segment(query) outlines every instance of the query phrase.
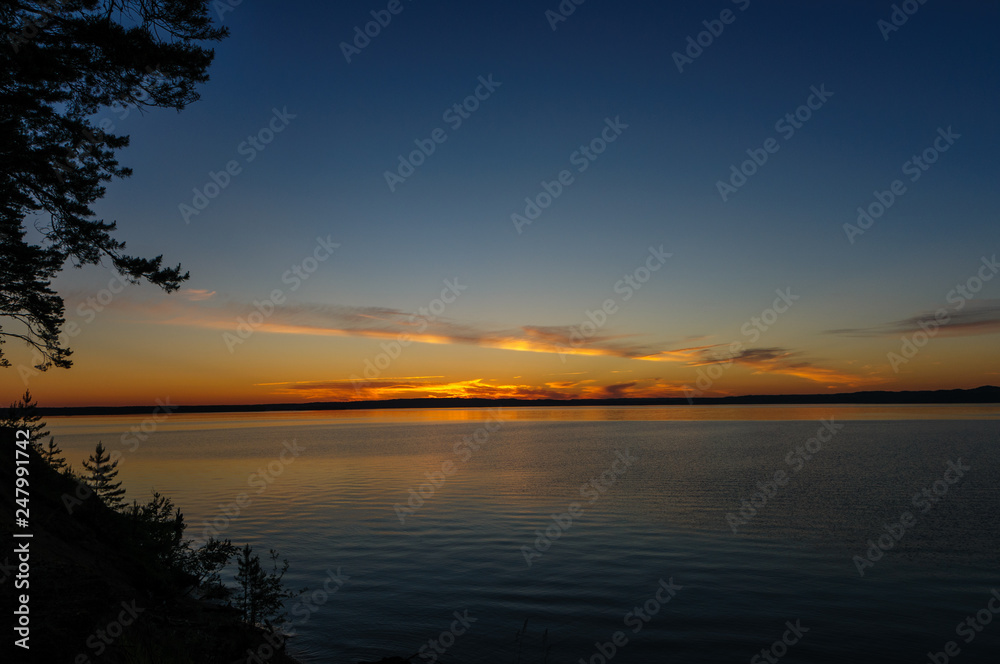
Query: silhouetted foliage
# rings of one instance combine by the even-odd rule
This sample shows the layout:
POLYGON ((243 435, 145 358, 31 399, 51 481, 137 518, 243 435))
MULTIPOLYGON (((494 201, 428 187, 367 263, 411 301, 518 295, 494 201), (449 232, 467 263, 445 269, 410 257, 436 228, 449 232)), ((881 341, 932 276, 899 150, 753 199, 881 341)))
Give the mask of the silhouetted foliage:
POLYGON ((9 406, 6 416, 0 421, 0 425, 21 430, 25 429, 29 431, 29 439, 36 450, 42 452, 42 439, 51 433, 45 429, 46 424, 37 412, 37 401, 33 401, 30 390, 26 390, 20 400, 13 403, 9 406))
POLYGON ((118 474, 117 466, 119 462, 117 459, 113 461, 101 441, 96 445, 95 452, 81 465, 90 473, 82 478, 105 504, 114 509, 120 509, 123 504, 122 496, 126 493, 121 487, 121 482, 113 482, 118 474))
POLYGON ((203 545, 192 549, 191 542, 183 537, 186 526, 182 512, 174 506, 170 498, 154 491, 150 500, 143 505, 135 501, 124 512, 130 527, 130 544, 143 555, 152 558, 165 572, 179 580, 185 588, 183 594, 187 594, 197 587, 209 592, 221 587, 220 571, 225 567, 238 550, 230 541, 211 538, 203 545))
POLYGON ((182 571, 191 577, 191 584, 185 595, 196 588, 200 588, 209 594, 222 587, 220 572, 240 550, 228 540, 219 540, 211 537, 204 544, 196 549, 189 549, 189 543, 185 543, 182 560, 182 571))
POLYGON ((68 471, 66 460, 62 455, 62 451, 56 444, 50 434, 45 428, 46 424, 37 412, 37 402, 32 399, 30 390, 26 390, 20 400, 11 404, 5 417, 0 420, 0 427, 9 427, 22 430, 26 428, 29 432, 29 439, 41 458, 56 470, 68 471), (42 445, 42 438, 49 436, 48 445, 42 445))
POLYGON ((62 451, 54 441, 54 437, 50 437, 46 446, 40 450, 40 457, 44 460, 55 470, 68 470, 65 458, 62 455, 62 451))
MULTIPOLYGON (((0 4, 0 33, 7 43, 0 50, 0 168, 0 315, 21 324, 17 331, 0 329, 0 347, 6 336, 23 340, 36 350, 35 368, 70 367, 70 351, 59 333, 65 321, 63 299, 50 288, 51 280, 69 260, 77 267, 109 259, 114 269, 129 282, 148 281, 172 292, 189 276, 177 267, 162 267, 162 255, 149 259, 124 254, 125 243, 112 238, 117 223, 95 218, 91 206, 105 194, 104 182, 131 175, 130 169, 119 166, 115 152, 128 145, 128 136, 115 135, 110 118, 96 124, 93 116, 102 108, 128 106, 182 109, 198 98, 195 86, 208 80, 207 71, 215 52, 199 44, 224 39, 228 30, 212 26, 209 0, 20 0, 0 4), (26 237, 27 219, 32 218, 39 239, 26 237)), ((0 348, 0 367, 10 365, 0 348)))
POLYGON ((178 566, 181 557, 183 532, 185 528, 183 516, 179 509, 174 507, 172 501, 155 490, 148 503, 141 505, 135 500, 125 512, 134 525, 134 543, 171 568, 178 566))
POLYGON ((266 625, 270 627, 273 621, 279 620, 285 616, 283 609, 284 601, 299 594, 285 589, 282 585, 281 581, 289 566, 288 560, 284 561, 280 571, 278 565, 278 553, 273 549, 269 552, 272 563, 272 572, 265 571, 258 555, 252 553, 252 547, 247 543, 238 553, 236 559, 238 570, 235 578, 238 584, 236 599, 236 606, 241 612, 243 621, 251 625, 266 625))

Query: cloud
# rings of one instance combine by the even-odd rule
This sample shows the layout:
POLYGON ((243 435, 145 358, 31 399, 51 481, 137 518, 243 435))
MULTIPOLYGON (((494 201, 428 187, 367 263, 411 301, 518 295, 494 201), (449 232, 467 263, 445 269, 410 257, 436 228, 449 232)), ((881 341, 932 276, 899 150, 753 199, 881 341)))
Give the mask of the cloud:
MULTIPOLYGON (((268 304, 266 316, 260 314, 254 304, 220 300, 206 295, 193 300, 163 298, 154 302, 123 299, 121 308, 145 315, 156 322, 215 329, 235 335, 239 326, 255 320, 255 333, 368 337, 390 340, 408 339, 417 343, 471 345, 488 348, 566 355, 606 356, 653 362, 670 362, 696 367, 733 363, 746 366, 761 374, 784 374, 830 385, 870 385, 877 379, 819 367, 799 357, 797 352, 783 348, 753 348, 727 353, 730 344, 713 344, 670 348, 670 342, 655 346, 637 341, 635 335, 597 334, 584 339, 573 326, 522 325, 518 327, 502 328, 432 316, 425 317, 395 308, 304 303, 268 304)), ((480 391, 500 395, 508 393, 523 398, 571 398, 585 395, 595 398, 605 398, 626 393, 630 396, 665 396, 664 391, 672 392, 676 386, 662 384, 656 386, 623 383, 602 387, 551 383, 542 388, 522 385, 500 386, 473 381, 451 384, 403 383, 379 386, 380 392, 406 394, 423 390, 427 395, 474 396, 480 391)), ((324 396, 306 397, 336 399, 339 394, 357 394, 348 382, 348 393, 340 383, 308 388, 324 396)), ((285 387, 298 393, 307 388, 285 387)))
POLYGON ((934 312, 923 313, 904 319, 865 328, 847 328, 828 330, 827 333, 845 336, 863 337, 901 336, 920 331, 931 331, 942 336, 973 336, 1000 332, 1000 300, 990 299, 963 302, 964 306, 959 310, 942 308, 934 312))
POLYGON ((608 385, 603 388, 604 398, 621 398, 629 396, 628 391, 633 388, 638 384, 635 380, 631 382, 608 385))
POLYGON ((767 348, 743 349, 727 356, 709 355, 708 351, 716 346, 710 346, 703 349, 700 353, 703 359, 695 359, 690 362, 693 366, 703 366, 712 364, 729 363, 734 362, 752 365, 761 365, 791 356, 794 352, 781 348, 767 348))
POLYGON ((520 384, 499 384, 483 379, 449 381, 440 376, 416 376, 412 377, 381 377, 371 380, 349 380, 345 379, 268 383, 257 383, 256 387, 265 387, 270 395, 278 397, 291 397, 308 401, 347 401, 439 397, 480 398, 553 399, 557 400, 635 397, 684 397, 683 385, 664 383, 656 379, 603 386, 592 385, 590 380, 564 385, 548 383, 543 386, 520 384))
POLYGON ((499 328, 440 317, 424 316, 393 308, 333 305, 309 303, 266 304, 267 315, 263 317, 253 303, 221 302, 211 294, 199 290, 194 296, 182 300, 165 298, 155 302, 122 299, 121 310, 145 315, 161 323, 217 329, 235 334, 239 325, 255 320, 255 333, 292 334, 318 336, 349 336, 396 339, 404 335, 414 342, 438 344, 462 344, 510 350, 571 355, 591 355, 662 361, 684 361, 694 349, 664 350, 634 341, 634 335, 596 334, 585 339, 571 326, 524 325, 512 328, 499 328))
POLYGON ((215 296, 216 291, 209 291, 202 289, 187 289, 179 291, 179 295, 190 301, 203 301, 208 300, 215 296))
POLYGON ((701 361, 712 349, 717 349, 728 344, 711 344, 713 345, 697 346, 657 352, 636 358, 639 359, 653 361, 682 362, 693 365, 699 365, 701 361))
POLYGON ((263 387, 269 387, 270 394, 277 396, 291 396, 308 400, 340 401, 440 397, 546 399, 571 399, 577 396, 573 393, 539 386, 491 384, 481 379, 458 381, 445 381, 436 376, 419 377, 378 378, 371 380, 337 380, 257 384, 263 387))
POLYGON ((873 372, 862 375, 816 366, 812 362, 800 359, 800 352, 778 347, 743 349, 725 356, 710 352, 710 347, 702 351, 703 359, 690 362, 695 366, 726 365, 740 364, 752 368, 754 374, 768 374, 787 375, 829 385, 854 387, 877 384, 885 381, 873 372))

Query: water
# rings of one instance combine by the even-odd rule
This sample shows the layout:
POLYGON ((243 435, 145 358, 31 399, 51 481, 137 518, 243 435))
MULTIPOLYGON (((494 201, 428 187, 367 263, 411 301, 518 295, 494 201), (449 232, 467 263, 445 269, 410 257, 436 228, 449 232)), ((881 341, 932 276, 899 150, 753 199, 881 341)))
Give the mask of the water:
POLYGON ((184 513, 191 537, 202 538, 212 522, 223 537, 278 551, 291 562, 287 585, 313 591, 289 605, 297 634, 289 650, 304 662, 345 662, 414 653, 444 632, 439 662, 516 662, 541 662, 546 629, 549 663, 602 662, 609 654, 616 663, 749 661, 765 647, 786 662, 922 662, 954 640, 964 662, 993 661, 1000 648, 1000 617, 988 610, 992 589, 1000 589, 1000 449, 997 438, 1000 409, 991 406, 739 407, 451 410, 172 415, 158 422, 138 416, 50 419, 49 426, 75 468, 99 440, 122 453, 121 476, 131 498, 145 498, 153 488, 171 497, 184 513), (726 518, 752 498, 757 506, 741 526, 726 518), (780 470, 787 475, 783 483, 755 495, 780 470), (870 541, 882 537, 887 549, 865 557, 870 541), (955 632, 968 615, 977 627, 955 632), (906 511, 916 522, 894 527, 906 511), (514 640, 527 618, 527 629, 519 647, 514 640), (467 629, 456 620, 455 612, 469 617, 467 629), (949 461, 967 468, 947 474, 949 461), (937 503, 919 495, 926 487, 937 503), (342 586, 330 579, 340 570, 342 586))

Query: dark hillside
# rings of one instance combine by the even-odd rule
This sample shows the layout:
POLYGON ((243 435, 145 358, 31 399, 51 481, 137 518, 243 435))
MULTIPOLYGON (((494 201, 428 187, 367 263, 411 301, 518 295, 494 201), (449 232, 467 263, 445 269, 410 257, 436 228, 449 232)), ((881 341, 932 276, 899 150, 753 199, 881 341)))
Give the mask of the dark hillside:
MULTIPOLYGON (((14 430, 2 429, 5 459, 0 464, 0 524, 10 544, 2 554, 4 596, 12 617, 18 596, 28 593, 30 612, 30 652, 17 648, 14 660, 49 664, 94 662, 213 663, 247 661, 246 650, 262 643, 260 633, 242 624, 235 610, 183 596, 186 584, 135 545, 127 518, 90 496, 77 503, 77 481, 50 468, 34 451, 30 451, 30 517, 28 529, 15 528, 14 430), (18 558, 13 550, 28 541, 30 556, 29 588, 15 589, 18 558), (32 538, 13 538, 13 532, 31 532, 32 538)), ((278 664, 295 661, 278 652, 270 661, 278 664)))

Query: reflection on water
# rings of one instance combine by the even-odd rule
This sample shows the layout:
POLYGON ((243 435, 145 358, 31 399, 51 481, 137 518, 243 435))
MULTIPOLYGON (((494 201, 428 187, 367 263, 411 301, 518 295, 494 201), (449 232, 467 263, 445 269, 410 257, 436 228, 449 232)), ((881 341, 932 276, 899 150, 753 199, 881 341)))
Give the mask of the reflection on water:
MULTIPOLYGON (((614 662, 682 661, 687 662, 746 661, 783 634, 785 621, 798 619, 810 629, 789 653, 787 662, 855 661, 864 647, 874 661, 919 661, 954 638, 955 623, 987 605, 990 587, 1000 587, 996 515, 1000 466, 995 406, 751 406, 747 407, 529 408, 504 410, 502 425, 487 427, 489 411, 481 409, 175 415, 162 422, 132 449, 119 440, 142 416, 50 419, 49 427, 76 468, 98 440, 122 452, 121 473, 130 497, 144 498, 152 487, 172 497, 184 512, 192 538, 213 527, 235 541, 276 548, 291 560, 290 586, 318 589, 337 568, 350 577, 338 591, 291 607, 299 635, 292 645, 305 661, 347 661, 413 652, 449 628, 457 610, 476 618, 439 662, 513 662, 515 632, 529 619, 523 654, 532 662, 548 629, 552 663, 586 661, 620 629, 628 638, 614 662), (917 523, 861 577, 852 559, 909 509, 917 523), (971 469, 925 512, 915 506, 913 497, 942 478, 949 462, 959 459, 971 469), (682 589, 635 633, 626 618, 670 579, 682 589), (735 534, 726 519, 753 499, 753 513, 735 534), (819 440, 820 420, 832 418, 841 427, 819 440), (636 462, 612 472, 617 452, 627 452, 636 462), (767 489, 778 470, 788 481, 767 489)), ((1000 624, 962 649, 970 663, 1000 645, 1000 624)))
MULTIPOLYGON (((779 405, 711 406, 532 407, 502 408, 505 418, 520 421, 716 421, 817 420, 834 413, 838 420, 1000 419, 1000 406, 985 404, 955 405, 927 404, 923 405, 779 405)), ((155 421, 157 430, 184 430, 280 427, 352 421, 361 422, 412 422, 481 421, 488 409, 476 408, 401 408, 395 409, 267 412, 259 413, 194 413, 174 414, 155 421)), ((151 422, 142 430, 143 421, 154 417, 134 415, 61 417, 47 418, 63 434, 81 434, 105 430, 123 433, 134 427, 140 433, 153 427, 151 422)))

